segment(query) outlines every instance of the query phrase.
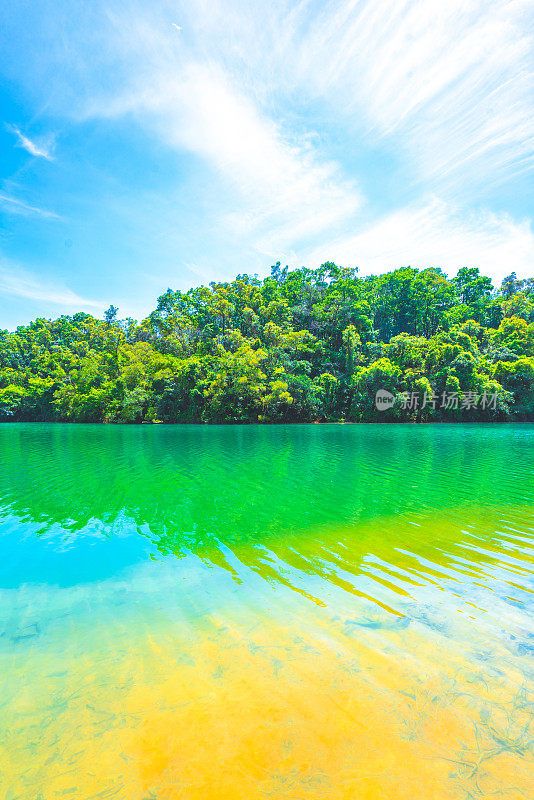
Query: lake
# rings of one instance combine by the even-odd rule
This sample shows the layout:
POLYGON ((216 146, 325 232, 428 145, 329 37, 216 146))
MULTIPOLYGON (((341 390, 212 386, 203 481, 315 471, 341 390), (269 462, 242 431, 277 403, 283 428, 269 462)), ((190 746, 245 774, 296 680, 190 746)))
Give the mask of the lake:
POLYGON ((130 426, 7 424, 0 427, 0 798, 20 800, 146 800, 264 798, 345 800, 526 799, 534 797, 534 634, 532 620, 534 580, 534 425, 458 425, 130 426))

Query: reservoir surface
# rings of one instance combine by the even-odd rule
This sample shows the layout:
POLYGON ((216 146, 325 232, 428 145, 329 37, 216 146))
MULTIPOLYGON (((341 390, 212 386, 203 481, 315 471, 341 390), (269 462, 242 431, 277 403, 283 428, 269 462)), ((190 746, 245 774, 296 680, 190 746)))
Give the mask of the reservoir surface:
POLYGON ((0 800, 262 800, 488 800, 530 800, 534 795, 534 425, 426 425, 136 426, 9 424, 0 426, 0 800))

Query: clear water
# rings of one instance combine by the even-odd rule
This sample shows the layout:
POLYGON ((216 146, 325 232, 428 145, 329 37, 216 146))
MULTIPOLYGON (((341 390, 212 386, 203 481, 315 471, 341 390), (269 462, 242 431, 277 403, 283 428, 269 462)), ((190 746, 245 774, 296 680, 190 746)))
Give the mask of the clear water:
POLYGON ((475 426, 329 425, 264 427, 32 425, 0 425, 0 798, 38 800, 53 798, 140 800, 264 798, 375 799, 505 798, 530 800, 534 795, 534 634, 532 622, 534 574, 534 425, 475 426))

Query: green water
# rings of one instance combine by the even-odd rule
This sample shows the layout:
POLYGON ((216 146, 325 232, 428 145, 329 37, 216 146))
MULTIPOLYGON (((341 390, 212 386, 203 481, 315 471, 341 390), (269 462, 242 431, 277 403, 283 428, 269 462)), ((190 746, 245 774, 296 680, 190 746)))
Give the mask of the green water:
POLYGON ((531 797, 533 737, 527 720, 532 719, 534 547, 534 425, 314 425, 263 427, 31 425, 0 426, 0 664, 2 668, 0 762, 4 769, 0 798, 232 798, 531 797))

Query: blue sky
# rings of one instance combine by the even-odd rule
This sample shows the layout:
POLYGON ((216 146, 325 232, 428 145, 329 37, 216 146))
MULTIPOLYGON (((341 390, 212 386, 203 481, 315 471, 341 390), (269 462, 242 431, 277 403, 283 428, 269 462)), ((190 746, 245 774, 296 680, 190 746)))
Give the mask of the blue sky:
POLYGON ((315 266, 326 260, 358 267, 363 275, 402 266, 440 266, 452 275, 458 267, 476 265, 497 281, 513 270, 523 277, 534 275, 533 192, 534 142, 534 1, 340 0, 336 2, 193 0, 182 2, 19 0, 0 9, 0 328, 10 328, 34 318, 84 310, 99 315, 112 302, 122 316, 145 317, 168 286, 181 289, 243 273, 266 275, 274 262, 315 266))

